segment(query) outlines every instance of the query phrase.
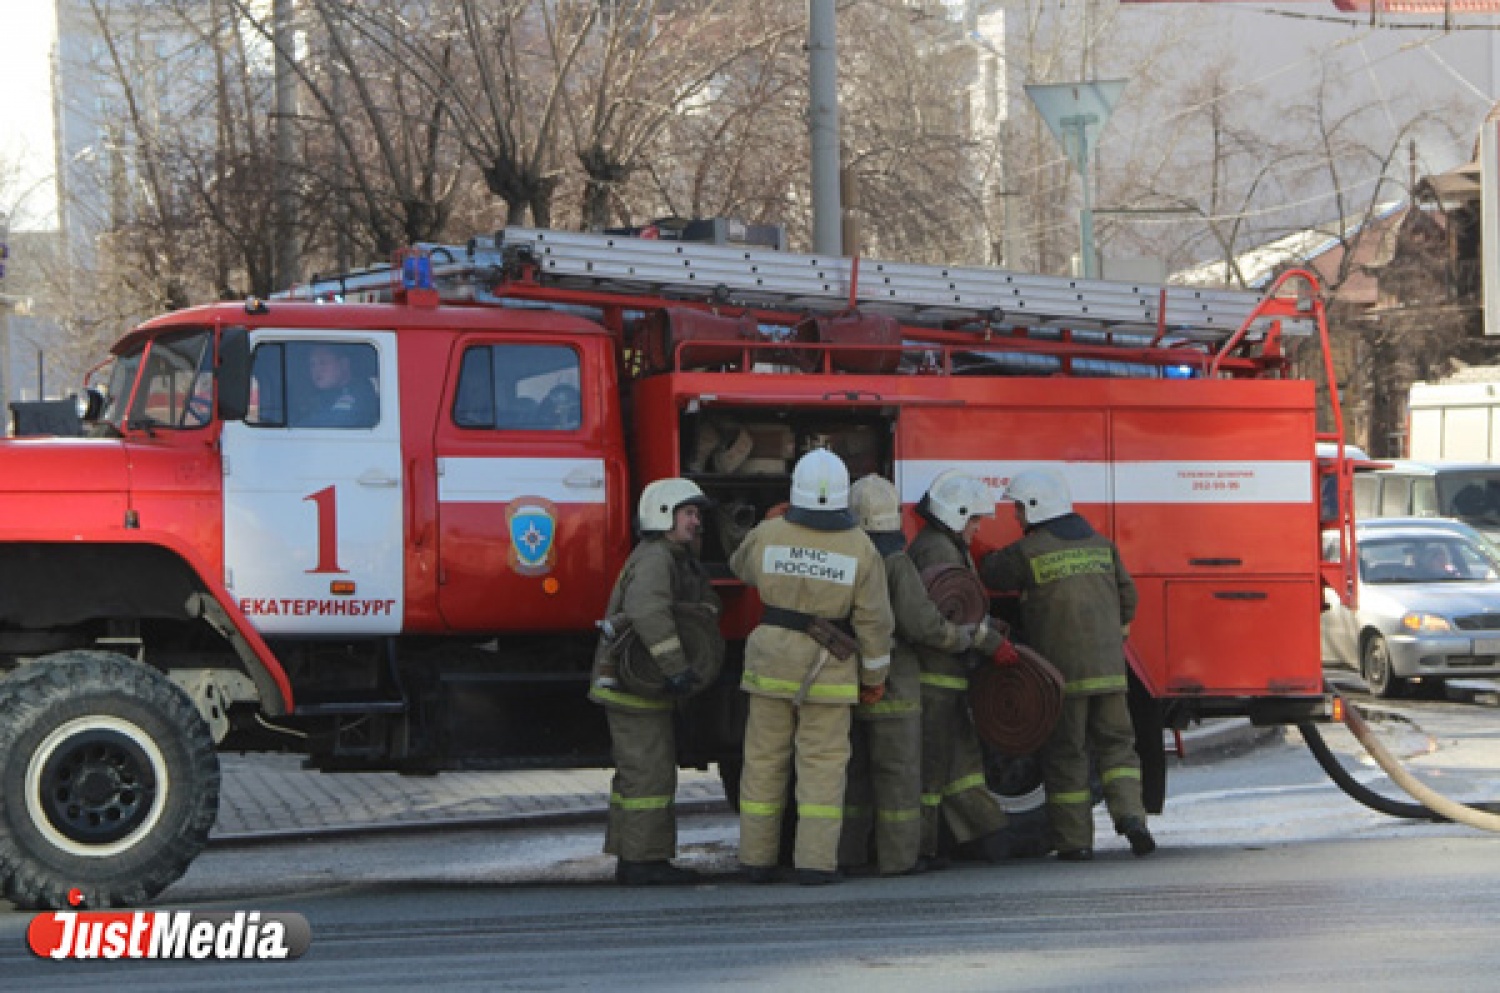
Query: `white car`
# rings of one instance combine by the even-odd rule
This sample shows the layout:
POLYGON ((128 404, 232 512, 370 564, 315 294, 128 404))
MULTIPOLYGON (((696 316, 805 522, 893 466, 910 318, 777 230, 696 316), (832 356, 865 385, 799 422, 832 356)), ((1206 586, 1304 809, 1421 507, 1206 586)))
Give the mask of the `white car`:
MULTIPOLYGON (((1350 611, 1328 590, 1329 607, 1323 614, 1321 631, 1324 663, 1356 667, 1376 696, 1399 696, 1413 680, 1436 681, 1455 676, 1500 676, 1500 554, 1477 530, 1459 522, 1429 518, 1362 521, 1355 527, 1358 552, 1358 610, 1350 611)), ((1337 558, 1337 535, 1325 540, 1325 557, 1337 558)))

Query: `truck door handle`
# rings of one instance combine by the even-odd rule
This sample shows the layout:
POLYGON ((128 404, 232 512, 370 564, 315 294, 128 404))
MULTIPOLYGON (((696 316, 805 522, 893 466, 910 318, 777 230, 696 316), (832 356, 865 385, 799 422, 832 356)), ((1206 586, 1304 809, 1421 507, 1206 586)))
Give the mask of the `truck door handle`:
POLYGON ((565 487, 597 489, 604 487, 604 477, 591 469, 580 468, 572 471, 563 480, 565 487))
POLYGON ((399 477, 390 475, 380 469, 371 469, 361 474, 356 481, 361 486, 376 488, 393 488, 399 485, 399 477))

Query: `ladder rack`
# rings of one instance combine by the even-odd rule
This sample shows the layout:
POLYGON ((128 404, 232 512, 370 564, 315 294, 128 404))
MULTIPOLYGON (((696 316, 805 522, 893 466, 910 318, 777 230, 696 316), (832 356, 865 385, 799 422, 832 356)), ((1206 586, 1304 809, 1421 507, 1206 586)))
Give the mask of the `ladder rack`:
MULTIPOLYGON (((919 326, 946 327, 977 321, 996 331, 1020 329, 1140 334, 1147 341, 1193 342, 1217 348, 1240 331, 1262 300, 1258 293, 1025 274, 985 267, 933 265, 797 254, 761 249, 516 227, 462 245, 419 245, 431 258, 434 283, 446 299, 497 302, 505 297, 504 283, 527 266, 540 284, 790 311, 832 312, 855 306, 919 326)), ((321 279, 288 292, 289 298, 391 300, 400 273, 389 265, 321 279)), ((1283 321, 1284 334, 1310 334, 1312 321, 1283 321)))

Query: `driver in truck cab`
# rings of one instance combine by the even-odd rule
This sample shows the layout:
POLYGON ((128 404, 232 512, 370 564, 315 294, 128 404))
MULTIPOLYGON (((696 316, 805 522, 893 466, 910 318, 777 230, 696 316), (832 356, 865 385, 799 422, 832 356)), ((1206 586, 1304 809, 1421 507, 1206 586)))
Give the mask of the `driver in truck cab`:
POLYGON ((320 344, 312 347, 308 353, 308 379, 313 391, 308 411, 300 422, 302 426, 352 428, 372 427, 377 423, 379 410, 378 398, 369 382, 354 373, 351 352, 359 346, 320 344))

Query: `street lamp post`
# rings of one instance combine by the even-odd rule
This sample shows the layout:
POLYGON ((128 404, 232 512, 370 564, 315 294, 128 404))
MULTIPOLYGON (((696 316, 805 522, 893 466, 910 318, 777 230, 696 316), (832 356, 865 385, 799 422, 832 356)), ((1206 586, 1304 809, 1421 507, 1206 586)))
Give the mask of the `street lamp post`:
POLYGON ((1061 118, 1059 122, 1063 129, 1075 135, 1076 162, 1081 164, 1079 168, 1082 193, 1080 215, 1080 250, 1085 278, 1098 278, 1100 274, 1099 255, 1094 232, 1094 214, 1093 210, 1094 190, 1091 150, 1089 139, 1091 127, 1097 129, 1101 122, 1097 115, 1084 113, 1061 118))

